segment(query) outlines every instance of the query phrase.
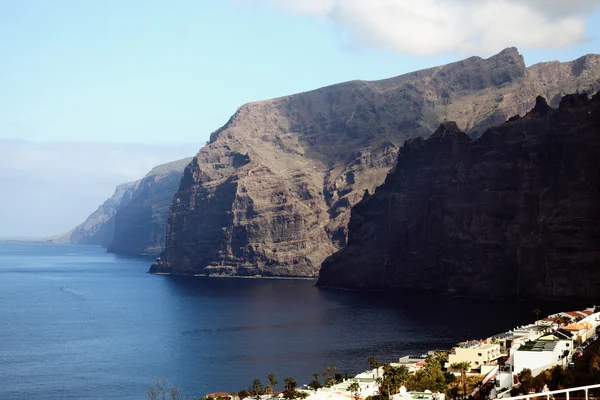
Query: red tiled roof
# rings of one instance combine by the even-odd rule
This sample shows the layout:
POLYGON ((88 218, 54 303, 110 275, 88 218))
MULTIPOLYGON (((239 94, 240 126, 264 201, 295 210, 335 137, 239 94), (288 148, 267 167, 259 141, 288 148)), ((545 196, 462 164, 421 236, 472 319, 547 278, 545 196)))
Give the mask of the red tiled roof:
POLYGON ((414 365, 421 367, 423 367, 427 364, 424 362, 418 362, 414 365))
POLYGON ((230 397, 230 394, 226 392, 214 392, 216 393, 211 393, 206 395, 206 397, 215 397, 213 398, 220 397, 230 397))
POLYGON ((594 314, 594 312, 590 310, 582 310, 584 311, 580 311, 580 313, 584 313, 589 316, 590 315, 594 314))
POLYGON ((578 312, 566 312, 564 313, 573 317, 582 317, 582 315, 578 312))

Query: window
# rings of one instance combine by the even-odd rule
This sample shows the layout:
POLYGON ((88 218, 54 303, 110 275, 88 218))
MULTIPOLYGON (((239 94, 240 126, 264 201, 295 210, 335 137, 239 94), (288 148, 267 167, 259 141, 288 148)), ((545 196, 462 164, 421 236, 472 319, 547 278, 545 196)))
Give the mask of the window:
POLYGON ((476 363, 474 364, 479 365, 479 362, 477 361, 474 362, 476 363))
POLYGON ((482 353, 478 353, 478 356, 481 357, 482 355, 482 353))

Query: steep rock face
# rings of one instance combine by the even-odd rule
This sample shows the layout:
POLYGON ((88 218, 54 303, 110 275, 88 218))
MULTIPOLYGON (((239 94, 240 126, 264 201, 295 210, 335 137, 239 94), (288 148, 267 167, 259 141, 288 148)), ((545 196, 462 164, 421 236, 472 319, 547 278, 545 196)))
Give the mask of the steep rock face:
POLYGON ((557 110, 550 108, 544 99, 539 97, 534 108, 522 118, 516 117, 473 140, 453 123, 445 123, 428 139, 417 138, 406 142, 399 152, 397 165, 373 195, 366 195, 352 210, 347 247, 326 259, 322 266, 318 283, 322 286, 359 289, 423 289, 479 296, 555 299, 600 299, 600 128, 600 92, 590 101, 586 95, 571 95, 564 97, 557 110))
POLYGON ((360 200, 365 189, 371 191, 381 184, 395 160, 398 149, 405 140, 420 136, 429 136, 440 122, 451 119, 474 137, 498 121, 525 111, 540 92, 553 98, 567 90, 590 91, 600 89, 600 55, 585 56, 590 61, 540 64, 527 69, 517 49, 510 48, 489 59, 474 58, 377 82, 354 81, 277 99, 247 104, 239 108, 226 125, 212 134, 210 143, 202 149, 186 169, 172 206, 167 226, 165 251, 151 268, 152 272, 194 273, 217 275, 316 276, 322 261, 345 244, 351 207, 360 200))
POLYGON ((105 247, 113 240, 114 234, 114 217, 121 204, 126 203, 131 200, 133 194, 139 185, 139 181, 120 184, 115 190, 115 193, 108 199, 93 213, 82 223, 68 232, 46 240, 48 243, 65 244, 75 244, 98 245, 105 247))
POLYGON ((130 255, 157 255, 164 249, 165 231, 169 207, 179 186, 183 170, 192 159, 191 157, 155 167, 141 180, 128 201, 122 202, 114 217, 114 232, 113 237, 106 247, 109 252, 130 255))
POLYGON ((135 182, 118 185, 114 195, 101 205, 86 221, 69 232, 44 241, 51 243, 99 245, 106 248, 109 252, 126 255, 157 255, 164 249, 165 229, 169 208, 174 194, 178 189, 184 168, 189 164, 192 159, 191 157, 160 165, 154 168, 142 179, 135 182))

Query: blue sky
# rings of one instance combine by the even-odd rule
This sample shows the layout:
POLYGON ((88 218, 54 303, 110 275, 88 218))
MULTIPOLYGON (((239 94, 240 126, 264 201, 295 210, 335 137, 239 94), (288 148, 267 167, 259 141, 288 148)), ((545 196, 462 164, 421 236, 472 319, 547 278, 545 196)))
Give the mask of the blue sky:
POLYGON ((195 154, 213 131, 225 123, 241 104, 290 94, 353 79, 376 80, 477 55, 487 57, 509 46, 518 46, 528 64, 551 60, 569 61, 587 53, 600 52, 600 0, 344 0, 0 0, 0 217, 0 237, 46 236, 64 232, 81 222, 112 194, 116 185, 143 177, 153 166, 195 154))
MULTIPOLYGON (((112 141, 142 143, 189 143, 199 147, 213 130, 224 124, 238 106, 246 102, 280 96, 352 79, 379 79, 476 55, 489 56, 507 46, 500 39, 462 46, 464 38, 449 39, 436 48, 412 39, 432 30, 425 26, 387 33, 380 11, 373 7, 357 8, 357 1, 313 0, 217 0, 82 1, 78 0, 0 0, 0 136, 39 141, 64 140, 112 141), (428 54, 415 54, 409 43, 415 43, 428 54), (385 44, 388 36, 395 40, 385 44)), ((569 1, 574 11, 566 14, 585 22, 586 36, 556 48, 542 42, 510 43, 519 46, 528 64, 549 60, 570 60, 587 53, 600 51, 600 10, 589 1, 569 1)), ((547 18, 523 27, 523 38, 543 29, 565 30, 560 19, 566 13, 557 6, 553 13, 543 10, 547 18)), ((460 14, 467 20, 470 12, 465 4, 475 0, 445 0, 450 8, 461 2, 460 14)), ((453 31, 442 31, 443 37, 454 38, 453 31)), ((536 0, 522 0, 529 3, 535 12, 536 0)), ((374 0, 373 3, 391 3, 395 0, 374 0)), ((577 35, 563 32, 560 37, 577 35)), ((496 0, 508 4, 515 0, 496 0)))

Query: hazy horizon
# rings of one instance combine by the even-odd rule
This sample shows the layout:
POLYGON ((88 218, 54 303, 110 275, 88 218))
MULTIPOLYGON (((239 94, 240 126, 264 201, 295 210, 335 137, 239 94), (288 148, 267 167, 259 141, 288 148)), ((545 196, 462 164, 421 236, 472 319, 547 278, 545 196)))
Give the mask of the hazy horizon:
POLYGON ((194 155, 200 147, 189 144, 172 146, 72 141, 42 142, 37 143, 29 141, 8 139, 0 139, 0 186, 4 189, 0 199, 0 237, 11 238, 47 237, 65 232, 82 222, 101 204, 113 194, 117 185, 143 178, 145 174, 157 165, 194 155))

